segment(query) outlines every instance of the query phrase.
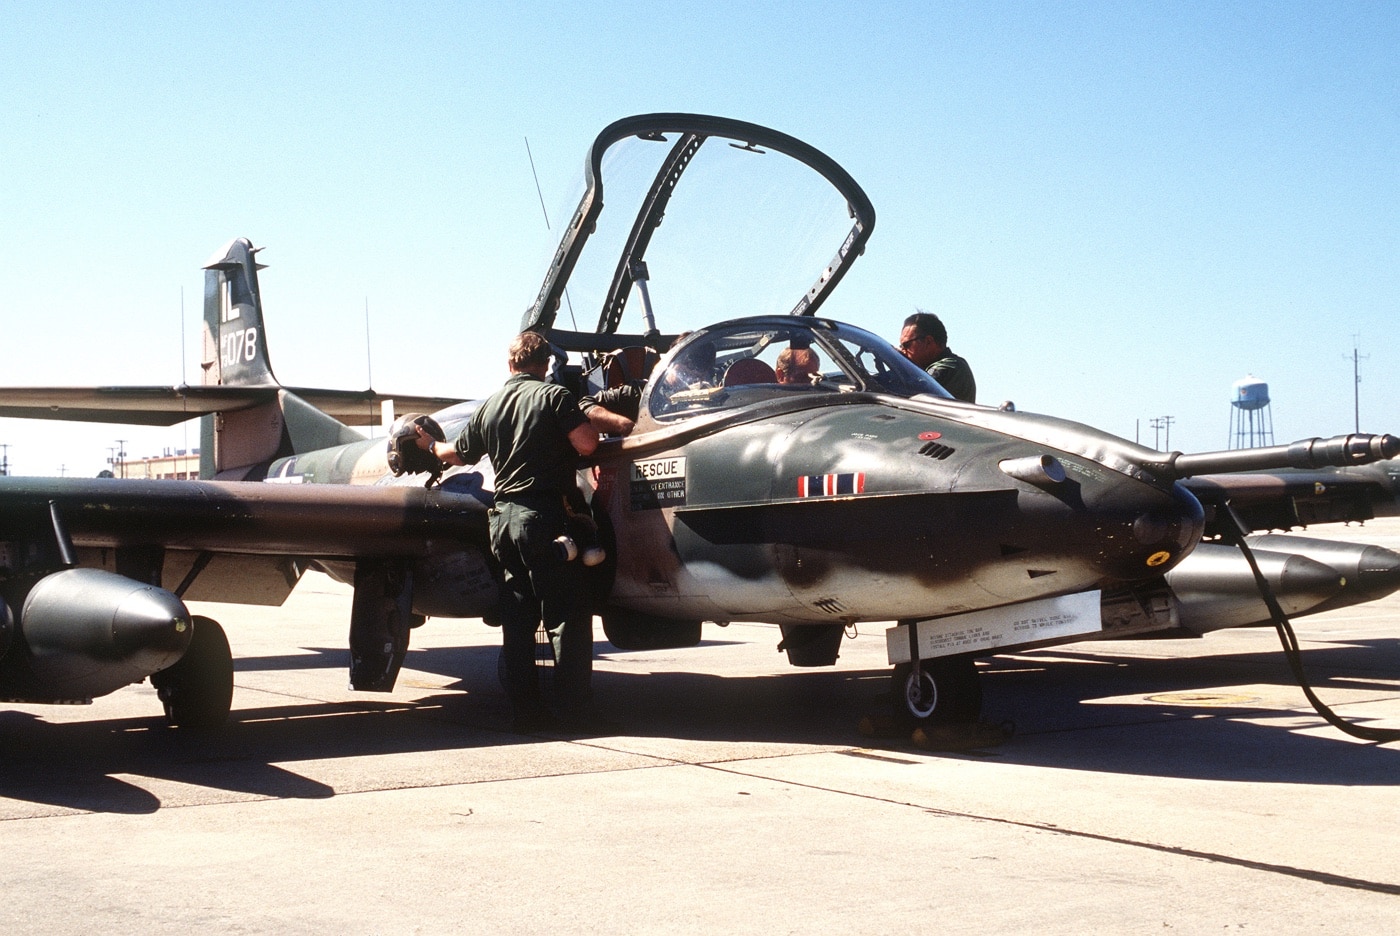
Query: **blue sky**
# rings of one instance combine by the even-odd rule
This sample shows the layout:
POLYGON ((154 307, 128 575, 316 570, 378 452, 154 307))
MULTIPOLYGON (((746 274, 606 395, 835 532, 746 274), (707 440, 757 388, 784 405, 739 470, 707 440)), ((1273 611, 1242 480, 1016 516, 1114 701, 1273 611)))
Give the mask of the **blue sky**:
MULTIPOLYGON (((1400 432, 1400 380, 1391 360, 1400 314, 1400 9, 1393 3, 788 3, 430 4, 4 4, 0 7, 0 301, 6 385, 171 384, 195 379, 203 262, 235 235, 265 247, 263 286, 274 365, 287 383, 406 392, 481 397, 504 378, 503 349, 537 290, 554 238, 546 231, 524 143, 527 136, 550 211, 564 204, 592 136, 616 117, 662 109, 714 113, 766 124, 811 142, 842 163, 869 193, 879 217, 870 245, 825 312, 892 337, 915 305, 940 313, 977 374, 980 400, 1073 418, 1152 445, 1151 418, 1172 415, 1170 448, 1195 451, 1227 447, 1231 384, 1249 373, 1269 382, 1277 442, 1353 428, 1352 348, 1360 346, 1362 429, 1400 432)), ((137 453, 185 445, 185 431, 0 420, 0 439, 17 474, 96 474, 118 437, 137 453)))

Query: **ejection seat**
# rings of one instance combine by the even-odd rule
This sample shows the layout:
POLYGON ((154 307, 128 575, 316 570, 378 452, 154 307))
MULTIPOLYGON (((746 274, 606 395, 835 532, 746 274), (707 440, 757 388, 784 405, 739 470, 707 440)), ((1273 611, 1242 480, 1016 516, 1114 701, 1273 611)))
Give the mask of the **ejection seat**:
POLYGON ((777 383, 777 377, 773 368, 765 362, 754 358, 742 358, 731 364, 725 372, 722 383, 726 387, 770 383, 777 383))
POLYGON ((612 389, 631 383, 639 386, 646 381, 659 359, 659 354, 653 349, 641 346, 627 346, 606 355, 603 363, 605 388, 612 389))

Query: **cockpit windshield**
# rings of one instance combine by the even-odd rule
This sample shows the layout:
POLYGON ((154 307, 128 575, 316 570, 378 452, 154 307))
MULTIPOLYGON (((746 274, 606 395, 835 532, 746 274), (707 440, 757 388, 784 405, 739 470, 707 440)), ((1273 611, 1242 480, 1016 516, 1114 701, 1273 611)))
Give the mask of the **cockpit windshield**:
POLYGON ((864 330, 824 319, 788 316, 735 320, 686 335, 657 366, 644 392, 643 407, 658 421, 665 422, 771 399, 794 399, 800 396, 848 392, 874 392, 906 397, 921 395, 950 398, 949 394, 929 375, 901 355, 886 341, 864 330))

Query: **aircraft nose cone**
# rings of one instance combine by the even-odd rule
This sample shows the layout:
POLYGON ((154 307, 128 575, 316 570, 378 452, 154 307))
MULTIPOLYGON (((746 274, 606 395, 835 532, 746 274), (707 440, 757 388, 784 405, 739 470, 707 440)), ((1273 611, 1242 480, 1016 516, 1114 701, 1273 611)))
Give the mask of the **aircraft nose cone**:
POLYGON ((1400 588, 1400 554, 1383 547, 1371 545, 1364 548, 1359 559, 1355 578, 1351 585, 1358 592, 1373 597, 1364 600, 1370 600, 1388 595, 1400 588))
POLYGON ((191 617, 183 602, 172 593, 152 586, 131 592, 114 609, 111 623, 113 644, 121 657, 138 666, 148 665, 158 669, 173 664, 187 649, 192 632, 191 617))
POLYGON ((1204 527, 1204 513, 1199 501, 1182 486, 1173 484, 1170 502, 1157 504, 1138 514, 1130 523, 1133 546, 1123 557, 1123 567, 1120 571, 1132 576, 1147 571, 1162 573, 1173 567, 1199 542, 1204 527))
POLYGON ((1134 539, 1138 542, 1149 546, 1176 540, 1175 532, 1179 525, 1179 518, 1165 511, 1150 511, 1140 515, 1133 521, 1132 528, 1134 539))

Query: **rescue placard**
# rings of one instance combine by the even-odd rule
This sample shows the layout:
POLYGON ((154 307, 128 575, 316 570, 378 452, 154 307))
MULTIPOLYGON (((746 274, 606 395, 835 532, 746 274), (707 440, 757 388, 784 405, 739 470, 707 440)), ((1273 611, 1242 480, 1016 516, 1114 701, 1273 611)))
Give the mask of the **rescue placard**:
POLYGON ((638 461, 631 464, 630 485, 630 505, 632 510, 657 509, 670 506, 682 506, 686 504, 686 456, 673 456, 638 461))

